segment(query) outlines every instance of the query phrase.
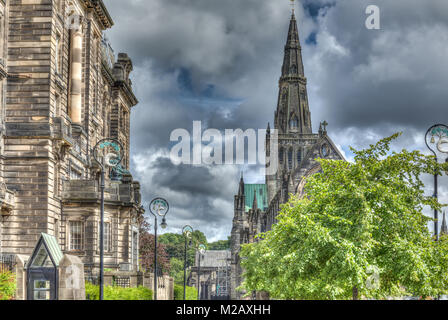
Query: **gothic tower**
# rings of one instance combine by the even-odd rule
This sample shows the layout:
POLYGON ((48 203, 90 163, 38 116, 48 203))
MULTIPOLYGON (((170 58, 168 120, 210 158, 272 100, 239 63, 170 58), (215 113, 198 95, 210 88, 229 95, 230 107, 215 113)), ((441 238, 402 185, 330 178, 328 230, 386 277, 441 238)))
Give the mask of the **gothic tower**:
MULTIPOLYGON (((279 82, 279 89, 277 109, 274 114, 274 128, 278 130, 279 136, 278 150, 279 160, 279 170, 277 174, 265 177, 268 188, 269 201, 272 200, 279 190, 283 188, 288 176, 294 169, 298 167, 303 157, 304 150, 299 140, 312 133, 311 115, 309 110, 307 90, 307 81, 305 77, 297 23, 293 10, 291 17, 287 39, 284 51, 284 56, 281 76, 279 82)), ((270 129, 268 126, 268 135, 270 135, 270 129)))

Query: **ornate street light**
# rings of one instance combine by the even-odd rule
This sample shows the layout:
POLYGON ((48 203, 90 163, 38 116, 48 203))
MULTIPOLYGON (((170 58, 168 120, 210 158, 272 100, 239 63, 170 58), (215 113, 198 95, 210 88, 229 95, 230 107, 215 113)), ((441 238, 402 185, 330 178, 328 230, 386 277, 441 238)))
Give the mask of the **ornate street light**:
MULTIPOLYGON (((437 163, 439 158, 445 157, 448 153, 448 126, 441 124, 437 124, 428 129, 425 136, 425 142, 429 150, 434 154, 437 163)), ((438 225, 438 213, 437 209, 434 209, 434 231, 437 242, 439 240, 438 225)), ((438 176, 436 173, 434 176, 434 193, 433 197, 438 199, 438 176)), ((448 162, 448 158, 446 158, 445 162, 448 162)))
POLYGON ((112 168, 118 166, 122 161, 124 154, 122 146, 118 140, 110 138, 106 138, 99 141, 93 149, 93 155, 95 160, 100 164, 101 170, 101 180, 100 184, 101 194, 100 217, 100 277, 99 281, 100 291, 100 300, 104 300, 104 201, 105 179, 105 168, 112 168))
POLYGON ((154 300, 157 300, 157 281, 158 277, 157 270, 157 231, 158 225, 157 218, 158 216, 162 217, 162 221, 161 226, 164 230, 167 226, 165 217, 168 212, 169 208, 169 204, 165 199, 161 198, 156 198, 151 201, 149 206, 149 210, 154 217, 154 230, 155 234, 154 241, 154 300))
POLYGON ((197 274, 198 290, 198 300, 200 300, 200 291, 201 287, 200 282, 200 273, 201 259, 205 253, 206 249, 205 245, 204 244, 200 244, 197 249, 198 253, 198 270, 197 274))
POLYGON ((191 241, 191 238, 193 233, 193 229, 191 226, 187 225, 183 227, 182 232, 183 235, 185 239, 184 261, 184 288, 183 299, 186 300, 186 279, 187 259, 187 242, 191 241))

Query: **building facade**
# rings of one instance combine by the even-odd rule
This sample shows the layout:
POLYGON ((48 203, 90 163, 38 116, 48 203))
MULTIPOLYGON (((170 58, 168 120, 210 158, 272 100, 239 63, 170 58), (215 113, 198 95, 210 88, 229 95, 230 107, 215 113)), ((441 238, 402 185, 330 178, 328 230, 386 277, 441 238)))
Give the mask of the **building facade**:
POLYGON ((196 251, 195 260, 195 265, 191 267, 190 274, 188 278, 188 285, 199 289, 199 300, 228 300, 230 297, 230 262, 231 254, 230 250, 206 250, 203 255, 196 251))
MULTIPOLYGON (((278 144, 279 168, 276 173, 265 177, 266 184, 245 184, 242 176, 239 185, 238 193, 234 199, 234 215, 231 236, 231 283, 230 287, 231 299, 242 299, 245 293, 236 290, 241 284, 243 271, 241 267, 239 253, 241 245, 256 241, 255 235, 270 230, 275 223, 279 211, 280 205, 287 202, 290 194, 302 195, 304 186, 307 178, 321 169, 316 159, 321 158, 340 160, 345 159, 327 134, 326 128, 328 124, 324 121, 320 125, 318 133, 313 133, 307 91, 307 80, 305 76, 296 17, 292 12, 286 44, 284 50, 284 57, 279 84, 278 104, 274 116, 274 127, 278 133, 278 144)), ((273 137, 268 124, 266 140, 266 156, 270 157, 270 141, 273 137)))
POLYGON ((129 171, 130 135, 130 112, 137 103, 129 76, 133 68, 131 59, 124 52, 115 55, 103 32, 112 27, 113 22, 102 0, 0 0, 0 87, 1 101, 0 170, 1 235, 0 249, 3 253, 29 255, 42 232, 55 236, 64 253, 80 256, 88 272, 96 273, 99 267, 100 167, 93 157, 92 151, 97 142, 104 138, 115 138, 124 146, 124 157, 119 167, 106 172, 104 245, 106 268, 133 270, 138 269, 138 225, 144 211, 141 205, 140 186, 129 171))

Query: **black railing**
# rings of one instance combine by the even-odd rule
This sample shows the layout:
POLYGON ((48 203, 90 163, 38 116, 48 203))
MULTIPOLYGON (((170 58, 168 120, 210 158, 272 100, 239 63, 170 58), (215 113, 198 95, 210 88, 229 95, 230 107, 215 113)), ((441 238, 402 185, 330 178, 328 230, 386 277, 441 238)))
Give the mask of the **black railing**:
POLYGON ((11 272, 15 272, 16 261, 16 257, 15 255, 7 254, 0 254, 0 273, 6 272, 7 271, 11 272))

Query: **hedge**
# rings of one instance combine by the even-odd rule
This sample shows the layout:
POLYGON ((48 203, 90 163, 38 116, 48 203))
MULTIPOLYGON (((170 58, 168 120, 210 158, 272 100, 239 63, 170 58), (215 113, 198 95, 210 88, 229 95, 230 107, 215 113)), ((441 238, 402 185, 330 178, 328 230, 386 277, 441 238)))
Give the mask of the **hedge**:
POLYGON ((0 300, 13 300, 15 295, 16 287, 16 283, 15 274, 11 272, 7 271, 5 271, 0 273, 0 300))
MULTIPOLYGON (((104 300, 152 300, 153 291, 145 287, 140 286, 135 288, 124 288, 116 286, 104 286, 104 300)), ((86 282, 86 300, 99 300, 99 286, 86 282)))
MULTIPOLYGON (((198 291, 197 290, 195 287, 191 287, 187 286, 186 289, 186 300, 197 300, 198 291)), ((183 285, 174 285, 174 300, 183 300, 183 294, 184 290, 183 285)))

